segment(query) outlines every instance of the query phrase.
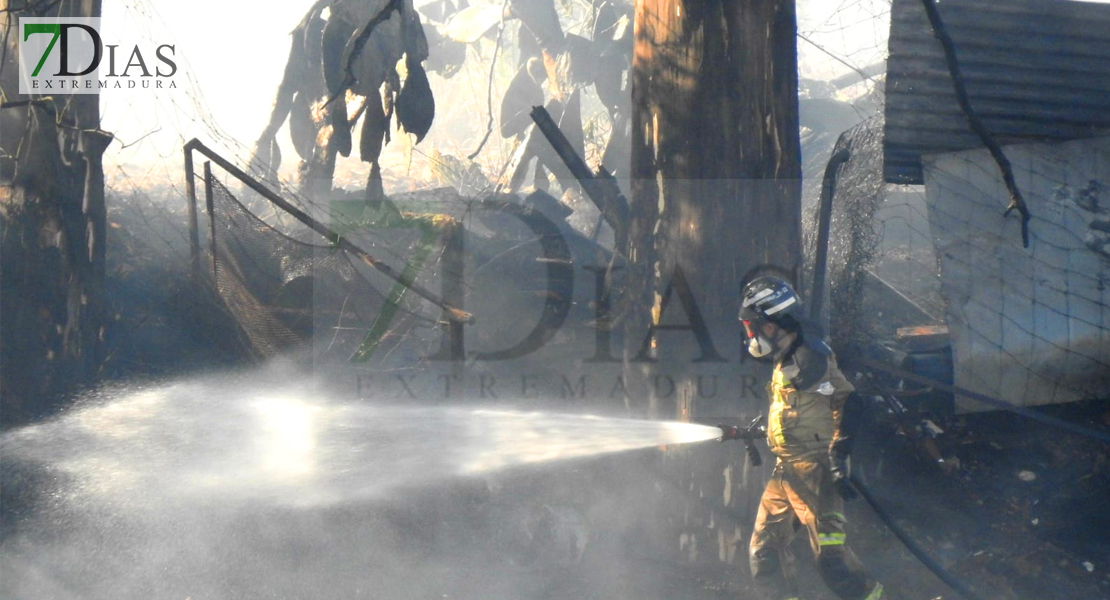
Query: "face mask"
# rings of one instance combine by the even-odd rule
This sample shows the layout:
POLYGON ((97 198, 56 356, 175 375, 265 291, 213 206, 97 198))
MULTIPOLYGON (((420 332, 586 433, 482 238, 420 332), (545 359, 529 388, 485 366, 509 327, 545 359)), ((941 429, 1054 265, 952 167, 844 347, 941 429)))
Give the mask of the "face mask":
POLYGON ((748 350, 753 357, 760 358, 769 355, 773 350, 773 344, 762 335, 760 334, 750 339, 748 350))
POLYGON ((747 321, 742 321, 750 341, 749 342, 748 350, 751 355, 756 358, 760 358, 768 355, 773 352, 774 348, 773 343, 760 333, 757 334, 753 328, 751 323, 747 321))

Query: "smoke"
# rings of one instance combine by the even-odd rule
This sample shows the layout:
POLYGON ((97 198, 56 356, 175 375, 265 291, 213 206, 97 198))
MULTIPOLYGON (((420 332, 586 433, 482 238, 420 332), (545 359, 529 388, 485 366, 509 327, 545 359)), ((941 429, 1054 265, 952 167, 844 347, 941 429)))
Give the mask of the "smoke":
MULTIPOLYGON (((693 490, 688 466, 720 464, 653 447, 703 439, 714 431, 573 416, 509 412, 504 406, 476 408, 463 399, 451 409, 351 402, 338 383, 274 366, 248 374, 189 378, 164 385, 108 387, 91 394, 58 419, 1 436, 0 589, 4 598, 490 598, 664 598, 736 595, 736 583, 705 582, 659 557, 743 561, 741 526, 751 526, 751 510, 711 512, 713 538, 677 534, 679 527, 709 531, 690 517, 689 502, 729 504, 739 473, 721 490, 693 490)), ((181 207, 180 145, 194 135, 226 149, 239 165, 248 163, 251 143, 262 127, 288 48, 286 33, 301 13, 260 15, 270 22, 243 28, 220 5, 216 22, 202 8, 160 17, 149 1, 137 0, 107 7, 106 23, 137 24, 144 41, 179 44, 182 63, 181 92, 144 96, 104 97, 105 127, 119 135, 106 157, 110 192, 148 194, 159 183, 174 201, 152 201, 154 225, 138 210, 156 243, 178 251, 177 264, 185 265, 183 219, 161 207, 181 207), (231 23, 241 47, 268 48, 250 64, 251 80, 239 69, 225 69, 226 49, 213 27, 231 23)), ((433 146, 458 157, 467 154, 483 125, 487 63, 469 60, 455 82, 433 79, 442 113, 423 151, 401 141, 390 146, 384 176, 400 189, 428 179, 419 164, 433 146)), ((856 41, 839 22, 820 15, 803 32, 822 44, 822 33, 856 41)), ((488 145, 482 166, 494 174, 510 153, 508 143, 488 145)), ((339 171, 338 182, 357 189, 367 178, 364 164, 359 170, 339 171)), ((846 56, 853 48, 828 47, 861 68, 874 61, 869 55, 846 56)), ((824 80, 842 74, 803 67, 803 76, 824 80)), ((495 91, 512 75, 511 60, 504 60, 495 91)), ((803 44, 802 57, 824 55, 803 44)), ((149 248, 138 247, 128 256, 149 255, 149 248)), ((703 444, 684 452, 711 453, 703 444)), ((163 330, 185 330, 171 321, 163 330)))

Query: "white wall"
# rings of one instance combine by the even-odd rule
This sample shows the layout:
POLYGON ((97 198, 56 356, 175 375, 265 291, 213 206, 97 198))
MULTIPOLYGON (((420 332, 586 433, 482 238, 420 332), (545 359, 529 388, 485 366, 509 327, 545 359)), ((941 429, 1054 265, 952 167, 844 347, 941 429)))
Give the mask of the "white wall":
MULTIPOLYGON (((1022 405, 1039 405, 1110 396, 1110 137, 1055 144, 1014 145, 1003 148, 1014 169, 1017 184, 1032 214, 1029 248, 1022 248, 1020 219, 1015 212, 1003 217, 1009 198, 995 163, 986 149, 930 156, 923 159, 930 224, 941 266, 942 288, 953 346, 956 385, 1022 405)), ((960 399, 957 406, 962 412, 987 409, 976 401, 960 399)))

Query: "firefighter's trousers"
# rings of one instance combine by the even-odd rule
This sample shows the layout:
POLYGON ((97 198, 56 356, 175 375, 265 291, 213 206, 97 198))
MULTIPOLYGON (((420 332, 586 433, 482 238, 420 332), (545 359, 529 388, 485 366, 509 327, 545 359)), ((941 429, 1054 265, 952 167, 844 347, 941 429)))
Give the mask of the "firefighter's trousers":
POLYGON ((756 586, 766 600, 783 600, 797 597, 796 566, 790 547, 797 525, 806 527, 822 580, 843 600, 876 600, 882 596, 882 587, 869 577, 861 562, 845 543, 843 501, 833 488, 827 463, 803 461, 778 464, 762 495, 749 548, 751 570, 756 586))

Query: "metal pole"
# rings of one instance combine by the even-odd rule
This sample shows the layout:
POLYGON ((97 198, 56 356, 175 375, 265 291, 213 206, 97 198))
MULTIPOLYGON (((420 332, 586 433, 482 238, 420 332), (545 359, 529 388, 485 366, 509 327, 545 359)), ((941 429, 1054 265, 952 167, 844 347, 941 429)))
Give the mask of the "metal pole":
POLYGON ((205 196, 206 202, 206 208, 209 220, 210 230, 210 247, 213 284, 216 280, 217 270, 217 246, 214 207, 213 184, 213 179, 211 171, 211 161, 205 161, 204 166, 205 196))
POLYGON ((186 144, 184 166, 186 182, 187 207, 190 249, 190 265, 191 273, 194 278, 199 277, 200 263, 200 255, 196 192, 194 166, 190 147, 186 144))
MULTIPOLYGON (((827 269, 828 242, 831 223, 832 202, 835 191, 836 173, 838 168, 849 159, 850 154, 847 148, 841 148, 830 157, 825 170, 821 193, 819 213, 818 232, 813 284, 809 298, 810 306, 809 317, 811 321, 818 322, 823 305, 825 281, 827 269)), ((843 146, 847 138, 842 133, 834 147, 843 146)))

